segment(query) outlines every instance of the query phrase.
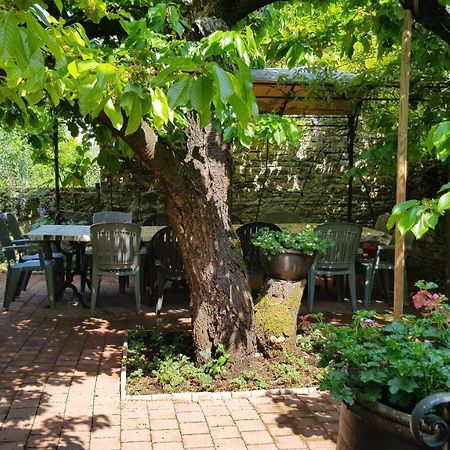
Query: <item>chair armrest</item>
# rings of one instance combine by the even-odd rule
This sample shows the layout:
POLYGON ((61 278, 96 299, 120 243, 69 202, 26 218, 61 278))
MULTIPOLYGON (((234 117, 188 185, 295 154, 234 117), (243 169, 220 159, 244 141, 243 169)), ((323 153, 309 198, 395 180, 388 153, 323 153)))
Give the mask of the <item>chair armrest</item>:
POLYGON ((1 247, 2 250, 15 250, 20 251, 31 250, 35 250, 40 248, 40 245, 35 243, 33 244, 32 244, 28 243, 30 244, 25 244, 13 245, 1 247))
POLYGON ((30 239, 27 239, 23 238, 25 239, 20 239, 14 240, 11 242, 15 245, 26 244, 31 242, 30 239))

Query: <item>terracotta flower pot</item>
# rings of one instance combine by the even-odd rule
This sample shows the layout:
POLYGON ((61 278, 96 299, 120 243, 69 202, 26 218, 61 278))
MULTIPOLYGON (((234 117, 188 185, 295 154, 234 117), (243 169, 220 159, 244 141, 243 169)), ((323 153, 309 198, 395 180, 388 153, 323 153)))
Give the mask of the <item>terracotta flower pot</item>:
POLYGON ((315 255, 309 256, 297 251, 290 249, 284 249, 283 253, 279 254, 275 256, 269 257, 262 253, 261 258, 262 265, 267 276, 273 278, 291 281, 296 281, 304 279, 315 259, 315 255))

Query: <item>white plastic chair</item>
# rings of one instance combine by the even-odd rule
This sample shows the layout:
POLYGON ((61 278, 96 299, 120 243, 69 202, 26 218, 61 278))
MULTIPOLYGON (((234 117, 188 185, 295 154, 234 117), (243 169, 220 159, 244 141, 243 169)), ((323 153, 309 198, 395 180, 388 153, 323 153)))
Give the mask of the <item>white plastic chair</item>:
POLYGON ((92 279, 91 312, 94 312, 100 288, 101 278, 103 275, 134 276, 134 291, 137 311, 141 312, 141 287, 140 264, 140 252, 141 230, 140 225, 135 224, 117 223, 99 223, 91 226, 90 231, 92 250, 92 279))

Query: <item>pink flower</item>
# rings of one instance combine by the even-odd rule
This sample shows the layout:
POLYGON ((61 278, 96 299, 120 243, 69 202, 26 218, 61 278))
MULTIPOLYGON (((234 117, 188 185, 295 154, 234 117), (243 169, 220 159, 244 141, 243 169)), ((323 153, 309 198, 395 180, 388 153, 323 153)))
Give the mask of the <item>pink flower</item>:
POLYGON ((432 293, 426 290, 420 290, 412 297, 414 306, 418 309, 422 308, 430 310, 436 307, 440 300, 442 294, 436 293, 432 293))

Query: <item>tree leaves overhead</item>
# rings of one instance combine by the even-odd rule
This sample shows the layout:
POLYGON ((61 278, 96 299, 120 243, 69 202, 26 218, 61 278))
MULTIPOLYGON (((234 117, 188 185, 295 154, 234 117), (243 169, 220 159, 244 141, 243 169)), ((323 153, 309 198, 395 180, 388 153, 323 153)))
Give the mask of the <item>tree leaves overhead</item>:
MULTIPOLYGON (((136 131, 143 120, 147 120, 160 134, 166 134, 168 124, 176 125, 174 110, 181 108, 180 112, 192 109, 198 113, 202 126, 206 126, 216 110, 222 117, 225 112, 246 125, 255 111, 255 99, 245 76, 230 73, 242 64, 242 58, 249 62, 247 43, 254 49, 256 45, 250 30, 243 32, 218 32, 198 42, 189 42, 182 39, 188 26, 174 3, 159 3, 148 8, 148 13, 136 20, 124 9, 113 12, 104 1, 88 2, 79 1, 71 4, 67 13, 75 16, 82 10, 87 18, 94 22, 113 17, 120 21, 125 37, 112 37, 103 41, 90 41, 80 24, 68 25, 64 19, 51 16, 42 9, 0 10, 0 67, 6 74, 0 78, 0 100, 10 99, 23 109, 26 103, 35 104, 47 97, 56 107, 63 98, 78 107, 82 115, 96 118, 103 110, 114 127, 120 130, 126 122, 125 135, 136 131)), ((61 13, 64 5, 59 2, 56 9, 61 13)), ((183 127, 184 119, 177 124, 183 127)))

